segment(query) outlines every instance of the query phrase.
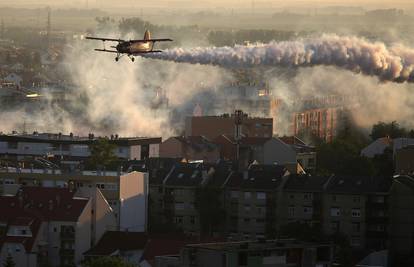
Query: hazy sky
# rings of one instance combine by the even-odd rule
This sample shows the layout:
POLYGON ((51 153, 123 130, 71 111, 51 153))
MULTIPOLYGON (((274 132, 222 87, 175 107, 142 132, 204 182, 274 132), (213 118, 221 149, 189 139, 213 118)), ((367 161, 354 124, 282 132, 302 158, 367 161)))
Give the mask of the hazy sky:
POLYGON ((190 8, 194 7, 198 8, 202 7, 211 8, 216 8, 221 7, 237 9, 251 7, 253 2, 258 7, 262 6, 279 7, 308 7, 339 6, 363 6, 367 8, 387 8, 391 7, 410 8, 414 7, 414 0, 288 0, 272 0, 268 1, 260 0, 199 0, 197 1, 185 0, 107 0, 29 0, 0 0, 0 5, 17 6, 36 6, 43 5, 60 6, 65 5, 74 7, 86 6, 86 2, 91 7, 124 7, 129 5, 135 7, 146 7, 150 6, 157 7, 171 7, 190 8))

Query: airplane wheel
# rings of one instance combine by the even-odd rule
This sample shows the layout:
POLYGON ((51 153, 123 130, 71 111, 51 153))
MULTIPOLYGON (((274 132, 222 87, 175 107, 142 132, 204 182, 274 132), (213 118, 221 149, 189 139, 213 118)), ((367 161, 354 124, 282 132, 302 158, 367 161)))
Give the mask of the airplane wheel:
POLYGON ((115 61, 118 61, 120 59, 117 57, 116 56, 115 61))
POLYGON ((133 63, 135 60, 135 58, 132 57, 131 60, 133 63))

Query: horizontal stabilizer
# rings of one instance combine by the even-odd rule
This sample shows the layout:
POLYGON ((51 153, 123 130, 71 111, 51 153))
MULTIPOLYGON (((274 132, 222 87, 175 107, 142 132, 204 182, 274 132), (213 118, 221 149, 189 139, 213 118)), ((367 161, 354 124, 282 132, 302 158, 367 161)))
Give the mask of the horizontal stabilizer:
POLYGON ((101 49, 94 49, 95 51, 104 52, 114 53, 118 53, 118 51, 111 50, 101 49))
POLYGON ((136 42, 140 43, 139 42, 143 43, 150 42, 159 42, 174 41, 171 39, 145 39, 147 40, 143 39, 145 40, 130 40, 130 42, 136 42))

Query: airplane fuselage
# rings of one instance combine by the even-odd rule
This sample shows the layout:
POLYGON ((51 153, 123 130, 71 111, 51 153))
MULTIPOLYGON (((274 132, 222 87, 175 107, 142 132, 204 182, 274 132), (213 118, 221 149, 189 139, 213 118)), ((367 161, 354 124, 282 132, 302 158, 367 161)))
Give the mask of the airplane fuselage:
POLYGON ((132 42, 126 41, 128 42, 124 42, 117 45, 116 48, 119 53, 123 53, 132 55, 142 53, 147 53, 152 51, 153 47, 153 42, 149 41, 150 42, 132 42))

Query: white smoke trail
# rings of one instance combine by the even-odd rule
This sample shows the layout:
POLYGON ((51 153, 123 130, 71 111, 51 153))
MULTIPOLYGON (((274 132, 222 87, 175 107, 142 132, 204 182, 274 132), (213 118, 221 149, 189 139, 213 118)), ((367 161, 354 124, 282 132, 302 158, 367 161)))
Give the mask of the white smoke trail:
POLYGON ((278 66, 295 67, 321 65, 336 66, 367 75, 376 76, 383 80, 399 82, 414 82, 414 49, 408 48, 401 45, 388 47, 384 43, 378 42, 373 43, 357 37, 344 37, 336 35, 324 35, 320 38, 306 39, 295 41, 274 42, 267 44, 262 44, 251 46, 219 47, 201 47, 190 49, 186 49, 178 48, 166 50, 162 53, 150 54, 144 55, 147 57, 157 59, 196 64, 203 64, 216 65, 231 68, 263 66, 278 66))

